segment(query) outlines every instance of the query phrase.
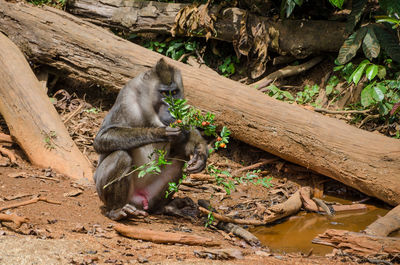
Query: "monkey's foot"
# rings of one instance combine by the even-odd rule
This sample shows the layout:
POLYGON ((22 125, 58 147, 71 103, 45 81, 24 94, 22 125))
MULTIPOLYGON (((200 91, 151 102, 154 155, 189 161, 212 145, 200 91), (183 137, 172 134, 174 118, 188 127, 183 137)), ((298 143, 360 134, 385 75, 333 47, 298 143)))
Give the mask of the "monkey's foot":
POLYGON ((148 215, 148 213, 142 210, 139 210, 134 206, 130 204, 126 204, 125 206, 119 209, 112 210, 107 213, 107 216, 111 219, 115 221, 127 218, 129 217, 146 216, 148 215))

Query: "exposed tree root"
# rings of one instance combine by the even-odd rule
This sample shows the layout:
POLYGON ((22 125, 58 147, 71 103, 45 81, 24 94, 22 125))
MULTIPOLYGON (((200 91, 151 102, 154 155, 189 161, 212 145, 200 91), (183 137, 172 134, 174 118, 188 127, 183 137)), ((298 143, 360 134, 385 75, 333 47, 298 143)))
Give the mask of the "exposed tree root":
POLYGON ((232 176, 236 176, 240 173, 246 171, 255 169, 260 167, 274 162, 280 159, 276 157, 276 158, 267 159, 263 159, 263 160, 259 162, 249 166, 243 167, 232 172, 232 176))
POLYGON ((0 145, 0 153, 2 153, 2 154, 7 156, 13 164, 16 163, 16 159, 15 154, 11 151, 7 149, 0 145))
POLYGON ((265 90, 267 89, 263 89, 277 79, 296 75, 301 73, 311 68, 317 64, 322 61, 323 57, 321 56, 317 56, 310 60, 305 63, 299 65, 293 66, 287 66, 266 76, 266 77, 250 85, 252 87, 254 87, 259 90, 263 92, 267 91, 265 90))
POLYGON ((14 143, 14 142, 11 137, 11 136, 0 132, 0 142, 13 143, 14 143))

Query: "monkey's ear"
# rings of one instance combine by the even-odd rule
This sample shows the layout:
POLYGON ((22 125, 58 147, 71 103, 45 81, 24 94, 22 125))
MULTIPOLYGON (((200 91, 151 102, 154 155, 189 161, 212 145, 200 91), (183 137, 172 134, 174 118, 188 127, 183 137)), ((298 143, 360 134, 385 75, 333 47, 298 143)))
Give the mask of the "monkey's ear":
POLYGON ((162 57, 157 63, 155 67, 155 71, 161 82, 162 83, 168 85, 170 85, 172 81, 173 77, 174 68, 166 63, 164 59, 162 57))

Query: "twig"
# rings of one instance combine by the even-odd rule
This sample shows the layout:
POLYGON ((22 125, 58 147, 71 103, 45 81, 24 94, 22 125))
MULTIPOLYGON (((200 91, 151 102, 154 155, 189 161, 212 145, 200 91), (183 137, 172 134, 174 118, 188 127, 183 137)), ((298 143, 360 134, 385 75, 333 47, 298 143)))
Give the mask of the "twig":
POLYGON ((56 178, 52 178, 43 176, 39 176, 35 175, 33 177, 41 179, 55 181, 56 182, 60 182, 60 180, 56 178))
POLYGON ((374 114, 376 115, 369 115, 364 118, 358 126, 358 128, 360 128, 367 122, 372 119, 374 119, 379 118, 379 114, 374 114))
POLYGON ((270 74, 264 78, 250 85, 252 87, 254 87, 259 90, 265 93, 266 89, 262 89, 267 86, 275 80, 279 79, 280 78, 287 77, 299 74, 311 68, 323 60, 323 56, 317 56, 310 60, 305 63, 295 66, 287 66, 281 69, 270 74))
POLYGON ((84 105, 85 104, 81 102, 79 106, 78 106, 76 110, 75 110, 64 120, 64 124, 65 124, 70 120, 76 115, 80 112, 84 105))
POLYGON ((278 158, 272 158, 270 159, 263 159, 259 162, 249 166, 243 167, 232 172, 232 176, 235 176, 242 172, 255 169, 267 164, 269 164, 278 160, 280 159, 278 158))
POLYGON ((16 158, 14 154, 9 150, 5 148, 0 145, 0 153, 4 154, 4 155, 8 156, 12 164, 13 162, 13 165, 16 161, 16 158))
POLYGON ((371 109, 363 110, 331 110, 319 108, 315 108, 314 111, 323 113, 334 114, 363 114, 367 113, 371 111, 371 109))
POLYGON ((59 205, 62 203, 48 199, 45 197, 37 197, 26 201, 13 204, 0 208, 0 212, 9 209, 16 208, 18 207, 27 205, 36 203, 40 201, 43 201, 51 204, 55 204, 59 205))
POLYGON ((16 225, 18 229, 23 223, 26 223, 30 220, 27 218, 18 216, 18 215, 13 214, 7 215, 9 214, 4 214, 0 213, 0 221, 10 222, 14 222, 16 225))
POLYGON ((194 52, 189 52, 191 53, 186 53, 181 56, 178 60, 180 62, 181 62, 187 57, 194 54, 194 52))

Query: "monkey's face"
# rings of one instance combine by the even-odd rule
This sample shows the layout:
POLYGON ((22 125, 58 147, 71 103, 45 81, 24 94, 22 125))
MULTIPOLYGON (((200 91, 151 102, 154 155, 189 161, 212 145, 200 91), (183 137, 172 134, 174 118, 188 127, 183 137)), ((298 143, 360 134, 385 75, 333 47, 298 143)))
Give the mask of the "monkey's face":
POLYGON ((165 101, 165 98, 169 96, 173 98, 174 99, 181 99, 183 96, 181 90, 176 84, 175 82, 171 82, 169 85, 161 84, 160 84, 158 89, 157 96, 158 100, 154 106, 155 111, 157 112, 160 119, 165 126, 168 126, 176 120, 172 117, 172 116, 168 108, 169 108, 169 104, 165 101))

